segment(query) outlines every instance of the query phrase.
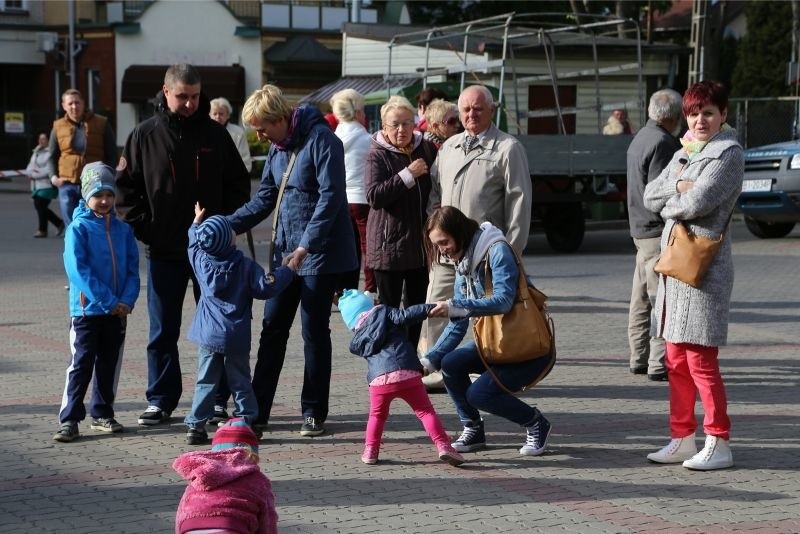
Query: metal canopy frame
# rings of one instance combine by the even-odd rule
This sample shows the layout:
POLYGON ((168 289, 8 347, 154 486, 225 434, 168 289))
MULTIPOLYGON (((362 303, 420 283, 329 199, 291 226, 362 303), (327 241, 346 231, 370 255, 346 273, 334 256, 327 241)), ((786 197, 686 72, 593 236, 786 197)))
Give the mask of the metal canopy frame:
MULTIPOLYGON (((460 90, 465 89, 467 73, 482 72, 499 72, 499 80, 496 124, 499 120, 505 99, 504 86, 508 69, 513 85, 550 80, 553 90, 556 107, 550 110, 528 111, 527 117, 557 116, 560 133, 566 134, 563 115, 581 110, 596 109, 599 130, 602 123, 602 113, 611 109, 624 108, 631 104, 638 108, 641 122, 644 116, 645 100, 642 67, 641 30, 638 21, 630 18, 620 18, 601 15, 581 14, 581 19, 591 19, 585 23, 578 22, 570 24, 541 22, 549 17, 563 19, 571 14, 561 13, 518 13, 513 12, 456 24, 436 27, 425 30, 394 34, 388 45, 389 53, 386 76, 387 94, 391 92, 391 82, 397 75, 392 75, 394 49, 401 45, 425 45, 425 62, 418 76, 422 79, 424 88, 430 76, 460 74, 460 90), (553 37, 568 32, 590 35, 593 59, 593 68, 558 74, 556 68, 555 50, 559 45, 553 37), (599 67, 598 40, 610 28, 619 31, 635 32, 637 63, 628 63, 616 66, 599 67), (619 102, 603 105, 600 94, 600 75, 606 74, 636 69, 638 80, 638 102, 619 102), (594 75, 595 87, 595 105, 590 107, 561 108, 558 98, 558 79, 585 77, 594 75), (515 51, 534 47, 542 47, 547 64, 548 73, 518 77, 515 60, 515 51), (443 68, 431 69, 429 63, 432 43, 444 42, 453 49, 459 39, 463 40, 461 44, 460 63, 443 68), (486 43, 491 42, 500 48, 500 58, 488 61, 467 63, 471 42, 476 43, 475 38, 481 38, 486 43)), ((514 120, 517 125, 517 134, 521 133, 520 124, 514 120)), ((515 92, 516 107, 519 112, 519 102, 515 92)), ((576 43, 562 43, 567 46, 576 43)), ((480 47, 481 52, 486 48, 480 47)))

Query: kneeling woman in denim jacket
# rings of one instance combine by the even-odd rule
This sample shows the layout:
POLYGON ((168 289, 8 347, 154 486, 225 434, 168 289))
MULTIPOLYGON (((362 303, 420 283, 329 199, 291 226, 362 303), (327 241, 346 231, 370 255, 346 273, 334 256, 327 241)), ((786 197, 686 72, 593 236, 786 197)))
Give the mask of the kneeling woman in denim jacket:
MULTIPOLYGON (((487 222, 480 225, 455 208, 446 205, 434 211, 427 221, 425 230, 428 259, 441 253, 456 262, 455 296, 447 301, 438 302, 428 316, 449 317, 450 321, 441 336, 422 361, 429 371, 442 369, 445 385, 464 427, 462 434, 452 445, 458 452, 469 452, 486 448, 484 427, 479 410, 503 417, 524 427, 527 432, 526 442, 519 451, 521 455, 538 456, 544 452, 552 426, 538 409, 527 404, 498 385, 483 364, 473 340, 459 347, 469 328, 469 318, 506 313, 512 309, 516 295, 519 272, 513 251, 505 240, 502 231, 487 222), (492 275, 493 294, 484 298, 485 261, 487 257, 492 275), (469 374, 480 374, 473 384, 469 374)), ((548 373, 555 357, 551 355, 526 362, 491 366, 493 373, 511 391, 519 390, 548 373)))

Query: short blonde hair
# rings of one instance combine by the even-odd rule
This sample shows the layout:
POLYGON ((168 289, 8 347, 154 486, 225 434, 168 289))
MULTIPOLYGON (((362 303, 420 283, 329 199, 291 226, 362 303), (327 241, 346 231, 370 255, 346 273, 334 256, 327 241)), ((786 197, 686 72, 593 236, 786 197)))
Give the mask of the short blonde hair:
POLYGON ((390 97, 380 110, 381 122, 385 121, 388 112, 394 110, 405 110, 410 112, 413 117, 417 112, 417 108, 413 106, 407 98, 397 95, 395 95, 390 97))
POLYGON ((242 119, 249 124, 253 119, 264 120, 272 122, 278 121, 282 118, 288 121, 292 113, 292 107, 284 96, 280 88, 270 84, 266 84, 262 88, 255 91, 249 96, 242 109, 242 119))
POLYGON ((424 113, 425 119, 429 127, 434 123, 442 124, 444 121, 446 116, 451 112, 458 114, 458 108, 454 103, 441 99, 437 99, 430 102, 424 113))
POLYGON ((230 103, 226 98, 222 97, 218 97, 210 101, 210 108, 212 111, 216 108, 222 108, 226 110, 229 115, 232 114, 233 109, 230 103))
POLYGON ((77 89, 71 88, 70 88, 65 91, 64 92, 61 97, 61 101, 63 102, 70 96, 76 96, 82 101, 83 101, 83 97, 81 93, 77 89))
POLYGON ((364 109, 365 101, 364 97, 356 90, 348 88, 335 93, 329 101, 333 113, 339 122, 352 122, 357 120, 356 117, 357 112, 364 109))

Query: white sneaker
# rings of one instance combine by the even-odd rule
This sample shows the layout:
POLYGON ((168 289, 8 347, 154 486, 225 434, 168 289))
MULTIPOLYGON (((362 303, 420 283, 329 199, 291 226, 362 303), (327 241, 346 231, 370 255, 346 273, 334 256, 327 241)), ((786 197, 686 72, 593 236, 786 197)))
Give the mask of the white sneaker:
POLYGON ((658 451, 647 455, 647 459, 653 462, 665 464, 680 463, 693 457, 697 452, 694 432, 688 436, 681 438, 674 438, 664 447, 658 451))
POLYGON ((699 452, 682 463, 684 467, 695 470, 714 470, 727 468, 733 466, 732 453, 728 441, 716 436, 707 435, 704 448, 699 452))
POLYGON ((445 389, 443 378, 441 371, 436 371, 422 377, 422 381, 427 391, 440 391, 445 389))

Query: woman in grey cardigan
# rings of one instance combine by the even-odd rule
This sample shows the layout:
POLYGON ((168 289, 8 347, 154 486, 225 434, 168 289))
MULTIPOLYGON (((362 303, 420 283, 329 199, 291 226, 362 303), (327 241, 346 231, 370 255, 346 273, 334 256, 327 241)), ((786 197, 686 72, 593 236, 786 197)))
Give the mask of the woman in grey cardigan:
POLYGON ((736 132, 725 123, 728 103, 727 90, 718 82, 704 81, 692 85, 683 96, 683 111, 690 129, 681 141, 683 146, 656 180, 646 186, 643 202, 647 208, 660 214, 666 222, 660 247, 664 249, 673 227, 679 221, 685 223, 691 232, 704 237, 717 238, 724 233, 723 242, 700 286, 695 288, 673 278, 661 276, 655 309, 655 335, 666 340, 666 364, 670 389, 670 424, 671 440, 667 446, 647 456, 649 460, 659 463, 680 463, 690 469, 706 470, 726 468, 733 465, 729 442, 730 421, 727 415, 726 395, 718 364, 718 346, 726 344, 730 299, 733 283, 731 240, 727 225, 742 185, 744 165, 742 148, 737 141, 736 132), (696 419, 693 411, 698 390, 705 412, 703 426, 706 434, 705 447, 698 453, 695 442, 696 419))

